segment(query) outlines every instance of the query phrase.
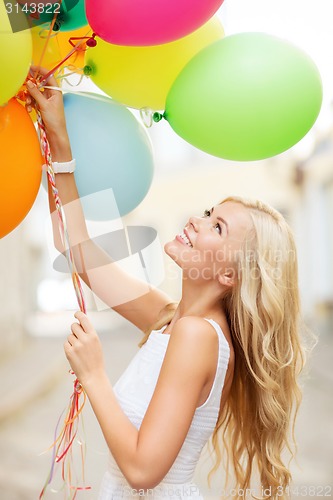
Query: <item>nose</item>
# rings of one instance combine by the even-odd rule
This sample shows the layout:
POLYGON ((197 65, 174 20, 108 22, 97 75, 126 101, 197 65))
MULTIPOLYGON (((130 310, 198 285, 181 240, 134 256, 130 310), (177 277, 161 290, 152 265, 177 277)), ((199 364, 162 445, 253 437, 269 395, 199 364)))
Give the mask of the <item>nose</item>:
POLYGON ((189 219, 189 225, 191 225, 195 231, 196 232, 198 232, 200 225, 202 222, 202 218, 200 217, 194 216, 189 219))

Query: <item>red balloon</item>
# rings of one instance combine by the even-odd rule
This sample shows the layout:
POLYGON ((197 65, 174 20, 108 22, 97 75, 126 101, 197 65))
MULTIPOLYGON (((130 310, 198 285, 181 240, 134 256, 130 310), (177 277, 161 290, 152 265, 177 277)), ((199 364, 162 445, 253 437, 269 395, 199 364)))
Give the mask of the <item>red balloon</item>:
POLYGON ((183 37, 196 30, 213 16, 224 0, 86 0, 86 15, 90 26, 99 37, 110 43, 118 45, 139 46, 159 45, 170 42, 183 37))

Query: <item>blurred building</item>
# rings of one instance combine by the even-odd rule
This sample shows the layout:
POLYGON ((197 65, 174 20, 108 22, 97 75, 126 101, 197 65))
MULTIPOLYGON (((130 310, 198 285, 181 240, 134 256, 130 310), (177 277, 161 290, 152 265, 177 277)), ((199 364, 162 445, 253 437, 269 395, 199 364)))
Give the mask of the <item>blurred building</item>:
POLYGON ((294 167, 294 183, 296 188, 297 198, 293 213, 295 231, 298 242, 299 254, 300 281, 303 299, 303 308, 305 313, 309 318, 316 320, 325 331, 333 332, 333 167, 333 138, 332 131, 318 140, 311 155, 303 161, 296 163, 294 167))

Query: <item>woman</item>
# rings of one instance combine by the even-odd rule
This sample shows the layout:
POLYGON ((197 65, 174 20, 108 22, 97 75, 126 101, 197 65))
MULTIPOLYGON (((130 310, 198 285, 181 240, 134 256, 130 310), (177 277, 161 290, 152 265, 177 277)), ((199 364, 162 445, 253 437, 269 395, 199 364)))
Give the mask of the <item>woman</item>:
MULTIPOLYGON (((301 399, 297 378, 304 364, 304 356, 299 333, 299 301, 296 251, 292 234, 283 217, 275 210, 261 203, 230 197, 198 217, 192 217, 174 240, 165 245, 165 251, 182 269, 182 295, 178 306, 163 293, 128 275, 114 264, 108 256, 89 239, 71 167, 72 154, 67 133, 61 92, 47 89, 42 93, 35 85, 28 85, 30 96, 27 101, 27 109, 37 102, 45 124, 53 161, 62 163, 61 173, 56 173, 56 185, 65 208, 68 230, 76 262, 82 278, 101 299, 147 334, 144 344, 116 385, 112 387, 107 377, 99 338, 87 316, 78 311, 64 348, 72 368, 85 390, 111 452, 109 469, 104 478, 99 498, 104 500, 121 498, 135 492, 156 498, 203 498, 191 479, 201 451, 211 435, 217 459, 215 470, 225 455, 227 471, 231 461, 236 482, 236 497, 241 497, 250 486, 256 466, 259 472, 260 486, 254 493, 269 498, 287 498, 291 474, 281 457, 285 447, 291 452, 289 437, 301 399)), ((55 223, 54 230, 56 248, 63 250, 55 223)), ((55 78, 49 78, 47 84, 56 86, 55 78)), ((52 195, 49 208, 54 212, 52 195)))

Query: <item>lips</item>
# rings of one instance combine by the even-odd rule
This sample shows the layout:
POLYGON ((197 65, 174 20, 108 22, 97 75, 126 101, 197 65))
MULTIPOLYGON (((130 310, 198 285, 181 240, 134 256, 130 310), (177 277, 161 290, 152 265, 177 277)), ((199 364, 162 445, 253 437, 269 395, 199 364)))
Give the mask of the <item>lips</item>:
POLYGON ((184 230, 183 233, 178 234, 177 237, 181 239, 185 244, 191 248, 193 248, 193 246, 188 236, 188 234, 186 230, 184 230))
POLYGON ((185 235, 189 241, 192 247, 193 247, 192 243, 187 230, 186 229, 185 227, 184 230, 185 231, 183 231, 185 235))

